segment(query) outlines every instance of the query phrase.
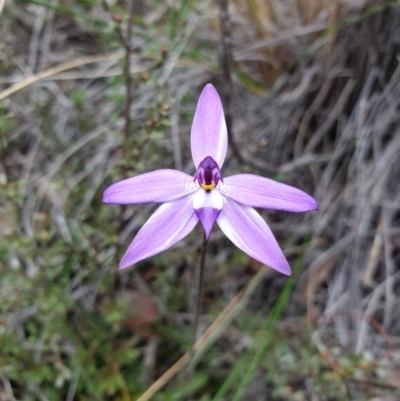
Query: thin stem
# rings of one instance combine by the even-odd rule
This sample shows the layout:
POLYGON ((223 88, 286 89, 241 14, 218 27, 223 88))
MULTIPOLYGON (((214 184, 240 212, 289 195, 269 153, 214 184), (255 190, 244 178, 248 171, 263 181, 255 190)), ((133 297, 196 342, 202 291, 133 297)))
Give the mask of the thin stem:
MULTIPOLYGON (((194 317, 193 322, 192 331, 192 335, 190 347, 188 354, 189 357, 187 369, 185 373, 185 377, 181 376, 185 381, 190 382, 193 380, 194 372, 194 367, 195 347, 200 313, 201 307, 202 291, 203 285, 202 287, 203 280, 205 260, 208 246, 208 240, 204 232, 203 238, 199 270, 197 276, 197 289, 196 293, 194 317)), ((191 401, 191 395, 190 393, 187 399, 191 401)), ((194 387, 192 387, 192 391, 194 391, 194 387)))
POLYGON ((233 64, 232 45, 231 28, 228 4, 230 0, 219 0, 219 14, 220 30, 219 53, 219 63, 222 81, 222 90, 221 95, 225 113, 225 117, 227 128, 230 146, 236 159, 242 164, 246 164, 266 173, 272 173, 276 172, 276 168, 265 163, 262 165, 256 165, 252 160, 248 160, 243 157, 239 149, 236 145, 234 141, 232 128, 234 124, 231 104, 233 96, 232 90, 234 87, 232 79, 233 71, 233 64))
MULTIPOLYGON (((132 100, 132 81, 130 72, 131 68, 131 57, 132 49, 131 40, 133 25, 134 0, 128 0, 127 10, 128 16, 125 36, 120 25, 120 17, 114 15, 114 19, 116 23, 116 31, 121 43, 125 50, 125 64, 124 69, 125 87, 126 97, 125 95, 124 116, 125 121, 124 125, 122 149, 122 158, 125 163, 128 157, 129 139, 131 128, 131 120, 130 111, 132 100)), ((118 232, 122 231, 124 223, 124 218, 123 218, 126 207, 121 205, 118 221, 118 232)), ((103 0, 103 7, 107 12, 111 13, 111 11, 106 0, 103 0)), ((115 256, 118 259, 121 245, 118 241, 115 256)), ((123 175, 125 176, 127 172, 127 166, 124 162, 123 167, 123 175)))
POLYGON ((231 101, 232 75, 232 55, 231 46, 230 23, 228 8, 228 0, 219 0, 220 33, 219 54, 219 61, 222 79, 222 97, 224 105, 225 117, 229 139, 229 143, 235 155, 240 160, 238 161, 243 162, 240 152, 237 149, 233 141, 232 134, 232 124, 231 101))
POLYGON ((191 353, 192 353, 194 345, 196 341, 196 335, 198 327, 200 313, 201 305, 202 291, 202 287, 204 271, 205 260, 208 246, 208 241, 204 232, 201 254, 200 265, 197 281, 196 304, 193 322, 191 348, 191 353))
MULTIPOLYGON (((134 4, 134 0, 128 0, 128 18, 125 38, 118 25, 117 27, 117 31, 125 50, 125 64, 124 68, 125 86, 126 95, 125 98, 124 117, 125 121, 124 128, 124 139, 122 147, 123 157, 124 162, 123 169, 126 174, 128 169, 126 163, 128 155, 129 143, 129 139, 131 127, 131 120, 130 111, 132 100, 132 81, 130 73, 131 67, 131 53, 132 49, 131 42, 134 4)), ((123 205, 120 209, 119 222, 119 227, 118 232, 122 231, 124 223, 124 220, 123 216, 126 209, 123 205)), ((121 245, 119 241, 116 254, 118 257, 121 245)))
POLYGON ((232 44, 228 6, 228 0, 219 0, 220 33, 219 54, 219 61, 222 79, 222 96, 224 107, 225 117, 229 139, 229 143, 235 156, 241 164, 245 162, 233 139, 233 134, 232 129, 233 121, 231 105, 232 91, 233 84, 232 79, 232 66, 233 62, 232 51, 232 44))
MULTIPOLYGON (((132 99, 131 74, 130 76, 131 64, 131 54, 132 50, 131 41, 132 29, 134 4, 134 0, 129 0, 128 5, 128 17, 126 35, 125 40, 123 41, 125 49, 125 75, 126 97, 124 114, 125 116, 125 123, 124 132, 125 148, 128 142, 130 131, 131 120, 130 115, 130 108, 132 99)), ((124 157, 126 155, 126 148, 124 157)))

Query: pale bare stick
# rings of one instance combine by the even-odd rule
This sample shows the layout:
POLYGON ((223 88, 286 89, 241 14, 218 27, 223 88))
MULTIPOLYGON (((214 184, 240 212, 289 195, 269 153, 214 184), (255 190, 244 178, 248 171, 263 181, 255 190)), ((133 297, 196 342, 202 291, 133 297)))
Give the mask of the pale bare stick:
POLYGON ((124 56, 124 52, 119 51, 113 53, 94 56, 87 56, 63 63, 40 72, 36 74, 32 75, 13 85, 0 93, 0 100, 2 100, 21 89, 22 89, 40 80, 47 78, 60 72, 74 68, 80 66, 92 63, 122 58, 124 56))
MULTIPOLYGON (((19 82, 0 92, 0 100, 2 100, 14 93, 32 84, 41 80, 46 79, 55 75, 54 79, 58 79, 57 75, 61 72, 81 66, 93 63, 105 61, 122 59, 124 56, 124 51, 118 51, 118 52, 95 56, 88 56, 80 58, 57 65, 23 79, 19 82)), ((202 68, 213 73, 217 73, 217 69, 191 60, 179 60, 178 65, 185 67, 202 68)), ((85 78, 85 76, 82 77, 78 72, 76 77, 68 77, 64 78, 62 75, 60 79, 76 79, 85 78)), ((103 76, 112 76, 121 74, 121 70, 117 71, 114 71, 108 75, 106 74, 103 76)), ((161 58, 155 57, 147 56, 142 58, 158 61, 161 58)), ((147 70, 132 69, 133 73, 141 72, 147 70)), ((2 1, 6 0, 0 0, 0 6, 2 1)))
MULTIPOLYGON (((248 301, 259 283, 266 273, 268 269, 264 265, 252 279, 247 286, 246 289, 240 292, 236 295, 195 344, 193 348, 195 351, 194 362, 198 360, 204 353, 223 333, 231 322, 234 320, 247 304, 248 301)), ((146 390, 136 401, 147 401, 172 379, 177 373, 189 363, 190 359, 190 353, 185 353, 182 357, 146 390)))
POLYGON ((5 0, 0 0, 0 17, 1 15, 5 4, 5 0))
POLYGON ((0 16, 3 11, 4 5, 6 4, 6 0, 0 0, 0 16))

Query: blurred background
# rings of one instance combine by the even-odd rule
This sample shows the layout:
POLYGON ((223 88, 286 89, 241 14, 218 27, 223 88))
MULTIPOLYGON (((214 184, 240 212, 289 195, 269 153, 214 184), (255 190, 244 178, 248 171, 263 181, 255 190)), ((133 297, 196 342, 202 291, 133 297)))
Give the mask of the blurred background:
POLYGON ((0 0, 0 400, 124 400, 234 400, 275 401, 400 400, 400 22, 400 1, 329 0, 0 0), (320 211, 302 214, 262 211, 295 271, 291 279, 268 269, 233 246, 215 225, 211 236, 205 272, 199 335, 212 326, 195 354, 196 370, 191 374, 180 360, 190 346, 194 304, 194 280, 203 236, 200 226, 173 248, 118 273, 118 261, 136 233, 157 205, 113 206, 101 204, 102 190, 117 180, 159 168, 174 168, 195 174, 190 151, 190 127, 199 94, 208 81, 214 84, 223 100, 231 142, 222 175, 244 172, 259 174, 300 188, 318 199, 320 211), (140 396, 161 376, 160 386, 140 396), (175 365, 174 377, 162 376, 175 365))

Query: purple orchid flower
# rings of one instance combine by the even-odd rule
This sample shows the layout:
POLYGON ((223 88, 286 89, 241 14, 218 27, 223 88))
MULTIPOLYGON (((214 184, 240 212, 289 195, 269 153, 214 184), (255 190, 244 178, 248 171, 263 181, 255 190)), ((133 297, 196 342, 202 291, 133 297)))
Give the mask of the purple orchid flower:
POLYGON ((221 171, 227 149, 227 130, 222 106, 218 93, 212 85, 208 83, 201 94, 194 117, 191 133, 191 147, 193 160, 197 170, 194 178, 183 172, 170 169, 161 169, 117 182, 105 190, 102 202, 113 204, 163 203, 154 213, 139 231, 120 262, 120 269, 133 265, 139 261, 164 251, 188 235, 200 219, 208 239, 215 220, 228 238, 238 247, 253 258, 286 275, 291 275, 290 266, 269 227, 253 207, 263 208, 293 212, 301 212, 318 209, 318 204, 311 196, 296 188, 260 176, 249 174, 241 174, 222 178, 221 171))

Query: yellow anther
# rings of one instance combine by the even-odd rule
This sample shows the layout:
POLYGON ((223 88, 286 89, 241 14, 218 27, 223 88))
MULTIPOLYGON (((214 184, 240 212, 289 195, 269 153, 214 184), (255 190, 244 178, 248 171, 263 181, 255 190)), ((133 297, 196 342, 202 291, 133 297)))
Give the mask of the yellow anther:
POLYGON ((216 185, 214 184, 201 184, 201 187, 206 190, 210 190, 214 189, 216 185))

